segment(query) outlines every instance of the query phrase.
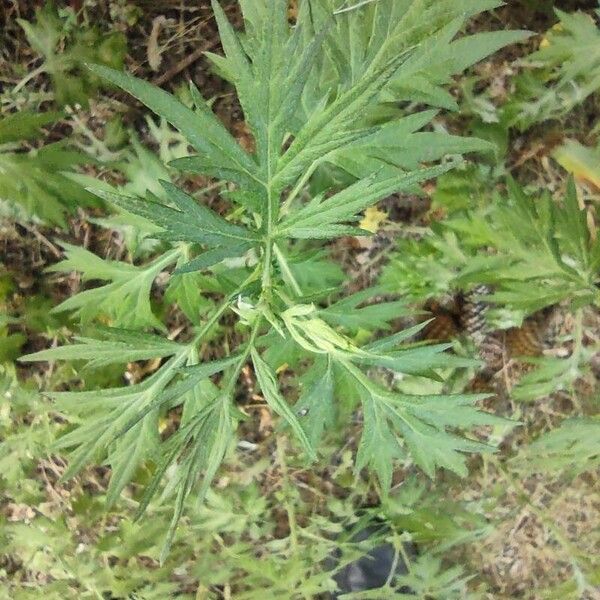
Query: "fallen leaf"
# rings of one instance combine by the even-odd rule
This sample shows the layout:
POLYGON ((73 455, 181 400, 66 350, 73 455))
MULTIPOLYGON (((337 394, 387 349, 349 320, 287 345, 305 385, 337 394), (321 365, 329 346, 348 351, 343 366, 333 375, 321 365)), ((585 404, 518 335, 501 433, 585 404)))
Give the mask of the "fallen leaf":
POLYGON ((167 21, 164 15, 160 15, 153 19, 151 32, 148 40, 147 49, 147 56, 149 65, 152 70, 156 72, 159 68, 162 61, 162 50, 157 43, 161 28, 167 21))
POLYGON ((364 229, 373 233, 376 233, 379 229, 381 225, 387 218, 387 213, 381 210, 375 206, 366 209, 363 218, 360 223, 360 228, 364 229))
POLYGON ((554 158, 565 170, 574 175, 577 180, 591 184, 600 190, 600 150, 596 148, 592 148, 584 146, 575 140, 568 139, 552 153, 554 158))
POLYGON ((9 503, 6 508, 7 514, 7 520, 11 522, 23 522, 30 523, 34 518, 36 513, 31 507, 25 504, 19 503, 9 503))

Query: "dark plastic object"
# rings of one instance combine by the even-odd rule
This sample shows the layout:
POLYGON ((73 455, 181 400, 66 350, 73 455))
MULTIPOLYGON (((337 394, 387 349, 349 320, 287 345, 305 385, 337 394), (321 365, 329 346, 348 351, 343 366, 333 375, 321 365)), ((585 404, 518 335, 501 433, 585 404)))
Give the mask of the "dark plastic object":
MULTIPOLYGON (((376 589, 382 587, 388 579, 393 566, 394 556, 394 546, 390 543, 385 543, 374 548, 362 557, 346 566, 335 574, 334 579, 339 587, 337 593, 333 594, 332 598, 337 599, 343 594, 376 589)), ((386 533, 385 526, 368 526, 359 532, 351 538, 353 542, 358 543, 373 537, 379 537, 386 533)), ((395 569, 395 575, 405 575, 409 571, 401 555, 395 569)), ((413 544, 404 544, 404 551, 409 558, 416 558, 416 549, 413 544)), ((404 593, 411 593, 409 588, 398 590, 404 593)), ((340 558, 339 554, 335 558, 336 562, 340 558)), ((372 600, 376 600, 375 595, 372 600)))

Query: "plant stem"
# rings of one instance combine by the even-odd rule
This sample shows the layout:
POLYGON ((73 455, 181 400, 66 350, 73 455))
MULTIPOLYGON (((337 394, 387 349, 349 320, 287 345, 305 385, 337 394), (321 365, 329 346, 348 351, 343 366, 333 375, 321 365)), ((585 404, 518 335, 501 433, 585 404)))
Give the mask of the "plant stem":
POLYGON ((228 296, 225 299, 215 310, 194 338, 190 345, 195 346, 208 332, 219 319, 225 311, 245 288, 257 278, 259 272, 259 268, 258 266, 241 285, 228 296))
POLYGON ((362 0, 356 4, 339 9, 333 12, 334 15, 337 15, 353 11, 362 7, 366 5, 378 1, 376 0, 362 0))
POLYGON ((232 375, 229 379, 229 382, 225 391, 225 396, 231 396, 236 382, 242 369, 246 363, 251 352, 254 347, 254 343, 258 334, 263 317, 259 314, 253 326, 250 337, 242 355, 236 365, 232 375))
POLYGON ((300 180, 296 185, 283 203, 281 207, 281 215, 285 214, 289 209, 293 201, 303 189, 306 185, 308 181, 323 160, 322 158, 314 161, 300 180))
POLYGON ((287 278, 288 282, 297 296, 302 296, 303 294, 301 289, 290 268, 289 264, 287 260, 277 245, 275 243, 273 247, 275 255, 281 269, 284 278, 287 278))
POLYGON ((293 554, 298 550, 298 536, 296 516, 294 507, 287 497, 288 491, 289 475, 287 465, 285 458, 286 449, 285 444, 285 438, 278 435, 276 445, 277 458, 281 468, 283 483, 283 491, 286 497, 284 500, 284 505, 288 518, 288 522, 290 533, 290 549, 293 554))
POLYGON ((181 247, 177 247, 168 252, 154 262, 150 264, 150 269, 154 270, 155 269, 159 271, 166 267, 177 260, 183 253, 184 249, 181 247))
POLYGON ((265 242, 264 250, 264 254, 262 266, 262 289, 261 300, 269 301, 271 296, 271 289, 272 285, 271 274, 272 253, 273 243, 269 237, 265 242))
POLYGON ((398 564, 400 556, 400 549, 402 545, 400 541, 400 544, 396 538, 394 541, 394 552, 392 564, 387 578, 385 583, 383 587, 391 587, 398 564))
POLYGON ((583 309, 578 309, 575 315, 575 327, 573 339, 574 343, 573 350, 571 358, 576 364, 579 362, 579 358, 583 348, 583 309))
POLYGON ((46 64, 44 63, 29 73, 22 79, 16 84, 12 91, 13 95, 21 90, 28 82, 44 72, 45 72, 46 68, 46 64))
POLYGON ((194 191, 194 195, 195 197, 203 195, 208 193, 213 190, 222 188, 226 186, 225 182, 218 181, 220 182, 217 182, 194 191))

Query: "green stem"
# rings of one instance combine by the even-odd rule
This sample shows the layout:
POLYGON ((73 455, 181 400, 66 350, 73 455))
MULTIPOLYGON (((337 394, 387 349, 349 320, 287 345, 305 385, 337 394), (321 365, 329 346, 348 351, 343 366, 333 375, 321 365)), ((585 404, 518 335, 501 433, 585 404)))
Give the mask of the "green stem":
POLYGON ((269 301, 271 297, 272 280, 271 275, 273 242, 269 236, 265 242, 263 262, 262 265, 262 289, 261 300, 269 301))
POLYGON ((333 12, 334 15, 338 15, 356 10, 368 4, 369 4, 374 2, 378 0, 362 0, 356 4, 339 9, 333 12))
POLYGON ((579 359, 583 348, 583 309, 578 309, 575 315, 575 324, 573 340, 574 342, 573 351, 571 357, 575 364, 579 363, 579 359))
POLYGON ((17 83, 15 87, 13 88, 12 93, 14 94, 18 92, 30 81, 39 75, 46 71, 46 63, 44 63, 32 71, 17 83))
POLYGON ((298 297, 304 295, 290 268, 289 264, 287 260, 277 245, 278 244, 274 244, 273 247, 275 255, 281 270, 284 277, 292 288, 294 292, 298 297))
POLYGON ((204 187, 199 189, 194 192, 194 196, 198 197, 199 196, 206 194, 216 189, 218 189, 222 188, 226 186, 226 183, 220 181, 204 187))
POLYGON ((254 347, 254 343, 259 332, 263 317, 259 314, 253 326, 250 337, 242 355, 236 365, 231 377, 229 378, 229 382, 225 391, 225 396, 231 396, 234 387, 242 369, 246 363, 251 352, 254 347))
POLYGON ((400 556, 400 552, 401 542, 399 546, 397 540, 395 540, 394 547, 394 552, 392 564, 390 568, 388 576, 385 583, 383 587, 389 588, 392 585, 398 564, 400 556))
POLYGON ((290 533, 290 549, 292 554, 296 554, 298 547, 298 530, 295 510, 292 502, 290 502, 288 498, 289 475, 287 465, 285 458, 285 437, 277 436, 276 449, 278 461, 281 467, 284 492, 286 497, 283 504, 287 514, 290 533))
POLYGON ((303 176, 298 182, 281 206, 281 213, 282 215, 286 214, 294 200, 298 195, 304 188, 312 175, 323 160, 323 158, 314 161, 303 176))
POLYGON ((173 263, 182 255, 184 254, 184 249, 181 247, 177 247, 168 252, 154 262, 150 264, 150 269, 154 270, 155 269, 159 271, 173 263))
POLYGON ((412 568, 411 562, 412 564, 412 560, 409 556, 404 545, 400 539, 399 551, 402 557, 404 563, 409 574, 412 568))
POLYGON ((354 365, 350 361, 338 358, 337 360, 340 365, 347 370, 363 388, 370 393, 372 393, 372 388, 373 384, 369 378, 364 374, 362 370, 354 365))
POLYGON ((256 268, 242 284, 226 297, 224 301, 215 309, 213 313, 194 338, 190 345, 195 346, 208 332, 216 323, 225 311, 235 300, 240 293, 251 283, 258 277, 259 267, 256 268))

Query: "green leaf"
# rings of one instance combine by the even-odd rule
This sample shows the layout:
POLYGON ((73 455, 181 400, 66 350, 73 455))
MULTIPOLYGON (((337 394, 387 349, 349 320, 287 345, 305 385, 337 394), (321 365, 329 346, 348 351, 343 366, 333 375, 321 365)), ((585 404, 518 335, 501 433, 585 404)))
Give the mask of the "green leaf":
POLYGON ((217 65, 229 75, 236 88, 246 119, 256 140, 257 154, 264 182, 275 171, 285 134, 289 131, 289 122, 295 116, 304 89, 312 69, 319 57, 319 50, 324 38, 324 33, 316 35, 301 49, 302 33, 298 26, 290 36, 285 5, 277 0, 269 0, 266 10, 259 16, 255 14, 252 23, 256 43, 243 45, 231 26, 218 2, 212 1, 226 60, 217 57, 217 65))
POLYGON ((224 243, 235 243, 255 241, 257 237, 255 233, 249 231, 243 227, 236 225, 230 223, 211 210, 196 202, 194 198, 184 192, 169 182, 163 181, 161 183, 167 194, 167 198, 174 203, 179 210, 187 217, 200 229, 224 243))
POLYGON ((291 427, 296 436, 302 445, 309 459, 314 460, 316 455, 312 444, 294 413, 280 393, 275 375, 269 366, 260 356, 257 351, 253 348, 251 354, 258 382, 267 403, 273 410, 284 418, 291 427))
POLYGON ((378 302, 358 308, 360 305, 382 294, 383 290, 375 288, 368 288, 360 292, 344 297, 320 312, 323 319, 333 325, 339 325, 354 330, 361 328, 370 331, 389 329, 391 321, 412 314, 413 310, 407 308, 406 301, 378 302))
POLYGON ((182 251, 174 249, 145 266, 139 267, 123 262, 103 260, 83 248, 62 243, 67 253, 67 259, 53 266, 48 270, 67 272, 74 270, 80 271, 84 281, 95 280, 109 280, 108 284, 80 292, 72 296, 53 309, 58 312, 74 310, 83 322, 88 322, 100 315, 106 315, 111 319, 114 326, 135 329, 149 326, 164 330, 164 326, 154 315, 150 301, 152 285, 158 274, 177 260, 182 251))
POLYGON ((190 196, 170 184, 163 182, 170 199, 178 208, 172 208, 154 200, 144 200, 101 190, 90 190, 100 197, 119 206, 129 212, 143 217, 164 230, 160 233, 150 235, 172 241, 186 241, 206 244, 210 246, 216 246, 230 244, 251 243, 257 241, 257 234, 251 232, 243 227, 231 224, 209 209, 199 204, 190 196))
POLYGON ((318 229, 311 227, 293 227, 285 234, 291 238, 303 240, 318 240, 335 239, 346 236, 350 236, 359 237, 372 235, 372 233, 361 228, 337 224, 324 224, 318 229))
POLYGON ((246 245, 239 245, 226 248, 216 248, 205 252, 179 267, 174 271, 174 276, 204 270, 217 264, 228 258, 240 257, 252 246, 246 245))
POLYGON ((165 302, 177 304, 188 319, 195 325, 200 325, 201 317, 207 313, 213 306, 213 303, 202 293, 203 289, 204 280, 203 276, 197 273, 183 272, 176 270, 170 280, 167 288, 165 292, 165 302))
POLYGON ((415 336, 423 330, 431 321, 431 319, 417 324, 407 329, 398 332, 392 335, 380 339, 366 346, 365 349, 375 354, 383 353, 393 349, 405 341, 415 336))
POLYGON ((17 142, 23 140, 27 140, 38 136, 40 128, 46 125, 54 123, 62 117, 62 113, 58 112, 35 113, 26 111, 5 115, 0 120, 0 144, 5 144, 11 142, 17 142))
MULTIPOLYGON (((69 149, 64 141, 44 146, 37 150, 26 153, 20 152, 0 152, 0 197, 18 206, 29 217, 35 216, 46 222, 64 227, 66 223, 64 213, 73 213, 78 206, 99 206, 98 200, 74 180, 76 166, 94 162, 82 153, 69 149)), ((12 131, 6 135, 12 136, 12 131)))
POLYGON ((334 386, 332 366, 329 360, 325 361, 316 361, 309 371, 303 383, 301 394, 294 407, 297 416, 312 446, 316 448, 323 435, 324 430, 333 427, 335 418, 334 391, 334 386))
POLYGON ((138 99, 154 112, 164 118, 183 134, 192 146, 209 161, 204 171, 205 174, 228 180, 230 172, 236 173, 242 181, 252 186, 256 183, 256 165, 219 121, 206 104, 197 112, 192 111, 170 94, 144 81, 127 74, 99 65, 88 65, 92 72, 126 91, 138 99))
POLYGON ((56 393, 51 394, 59 407, 72 414, 80 414, 86 418, 80 426, 57 440, 56 449, 74 448, 68 469, 63 476, 64 480, 74 475, 89 462, 107 449, 107 461, 114 469, 109 490, 110 501, 114 501, 131 478, 137 466, 160 450, 158 439, 158 409, 165 405, 176 406, 183 402, 187 394, 210 376, 223 370, 240 359, 236 357, 202 364, 181 371, 181 367, 193 351, 191 347, 182 346, 177 353, 157 371, 141 383, 126 387, 97 391, 56 393), (184 373, 183 379, 175 380, 179 373, 184 373))
MULTIPOLYGON (((443 209, 452 211, 448 218, 438 223, 418 243, 402 239, 383 273, 381 283, 397 292, 412 295, 417 301, 459 290, 468 291, 474 284, 487 283, 495 290, 486 300, 520 313, 522 317, 568 299, 577 307, 592 303, 597 296, 597 266, 600 262, 600 244, 591 238, 586 211, 580 208, 572 183, 568 188, 567 197, 559 203, 547 194, 536 197, 528 194, 510 178, 507 183, 508 197, 498 197, 477 205, 477 197, 485 197, 489 192, 477 186, 469 188, 450 186, 443 194, 443 209), (455 204, 454 195, 460 196, 460 203, 455 204), (469 207, 464 200, 470 196, 469 207)), ((484 175, 470 170, 468 174, 473 177, 484 175)))
POLYGON ((540 49, 527 57, 527 69, 523 74, 515 79, 516 90, 505 109, 507 120, 522 130, 536 123, 555 118, 562 118, 579 105, 591 94, 600 89, 600 30, 591 15, 578 11, 570 14, 556 10, 560 22, 549 30, 544 37, 544 43, 540 45, 540 49))
POLYGON ((363 429, 356 459, 356 469, 360 470, 367 466, 373 470, 378 476, 384 496, 391 487, 394 464, 397 460, 404 458, 405 454, 396 435, 392 431, 389 422, 390 416, 382 405, 374 400, 370 395, 365 393, 361 398, 363 410, 363 429))
POLYGON ((386 175, 391 177, 397 174, 397 169, 416 170, 425 162, 431 162, 445 157, 473 152, 491 152, 495 147, 488 142, 475 138, 453 136, 440 132, 415 132, 414 130, 421 127, 436 114, 432 111, 424 111, 384 125, 377 131, 368 136, 362 138, 331 154, 328 160, 356 178, 363 178, 374 172, 382 171, 386 175))
POLYGON ((159 436, 156 415, 145 418, 134 426, 116 442, 116 448, 111 452, 108 461, 111 468, 111 477, 106 493, 107 508, 111 508, 117 501, 123 489, 132 480, 136 470, 144 460, 155 452, 159 442, 159 436))
POLYGON ((179 443, 181 448, 189 444, 189 451, 178 466, 176 476, 180 482, 177 494, 172 518, 161 553, 161 564, 166 559, 175 535, 176 529, 183 512, 185 500, 191 492, 195 484, 199 472, 203 472, 203 479, 197 494, 196 504, 202 503, 215 476, 222 462, 233 435, 233 426, 230 405, 230 399, 226 397, 221 397, 216 399, 203 418, 191 422, 192 427, 190 432, 186 434, 186 444, 179 443))
POLYGON ((533 34, 529 31, 511 30, 506 31, 480 32, 466 36, 452 42, 450 46, 450 53, 447 59, 447 63, 451 65, 449 73, 458 73, 463 71, 490 55, 505 47, 527 40, 533 34))
MULTIPOLYGON (((427 423, 419 417, 406 412, 401 415, 393 409, 390 414, 406 442, 413 460, 429 477, 434 478, 436 468, 443 467, 462 477, 466 477, 468 472, 465 453, 492 451, 492 448, 482 443, 469 440, 443 430, 438 424, 432 425, 427 423)), ((437 398, 438 403, 444 399, 437 398)), ((458 424, 463 424, 457 419, 458 424)))
POLYGON ((477 596, 469 592, 469 583, 473 576, 465 575, 463 566, 459 565, 445 568, 441 558, 430 553, 426 553, 419 556, 411 563, 411 567, 408 573, 400 575, 395 579, 395 586, 399 589, 411 589, 415 595, 443 600, 475 600, 477 596))
POLYGON ((277 236, 282 237, 295 237, 294 232, 298 229, 314 228, 316 232, 325 225, 347 221, 356 217, 361 211, 393 193, 406 189, 419 182, 436 177, 457 165, 456 161, 443 165, 421 169, 415 172, 397 174, 391 177, 377 174, 366 179, 361 180, 338 193, 321 201, 315 200, 296 212, 281 223, 277 230, 277 236))
MULTIPOLYGON (((185 351, 180 351, 144 382, 124 388, 109 389, 104 392, 87 392, 54 394, 59 406, 64 402, 72 407, 74 401, 90 400, 96 404, 96 409, 84 421, 82 425, 58 439, 55 445, 56 449, 75 448, 70 457, 69 466, 62 479, 67 479, 75 475, 89 462, 106 452, 108 462, 116 466, 116 479, 111 488, 111 499, 114 500, 127 482, 126 475, 131 476, 139 463, 127 467, 123 462, 122 452, 130 452, 138 444, 132 433, 123 440, 122 436, 133 429, 139 435, 149 427, 151 431, 156 432, 158 427, 157 413, 152 411, 160 402, 166 386, 177 373, 176 368, 185 358, 185 351), (107 402, 97 403, 104 397, 107 402)), ((147 452, 152 451, 156 445, 150 441, 156 437, 155 432, 146 445, 143 441, 138 449, 138 460, 148 458, 147 452)), ((91 410, 84 406, 83 410, 91 410)))
POLYGON ((88 361, 89 368, 97 368, 116 363, 123 363, 160 357, 166 357, 176 354, 182 347, 181 345, 159 336, 120 329, 99 329, 98 333, 108 339, 97 339, 82 337, 74 338, 79 343, 52 348, 23 356, 19 360, 25 362, 57 360, 81 360, 88 361))
POLYGON ((445 352, 451 348, 453 344, 435 344, 431 345, 411 347, 377 354, 372 353, 356 358, 361 364, 377 366, 389 369, 399 373, 410 374, 417 374, 433 376, 432 369, 441 368, 460 368, 475 367, 480 364, 477 360, 461 357, 445 352))
POLYGON ((517 469, 526 473, 548 473, 556 475, 566 471, 572 476, 597 469, 600 464, 600 420, 596 417, 587 418, 583 417, 575 417, 563 421, 558 428, 544 433, 528 446, 517 456, 511 460, 511 464, 517 469))
MULTIPOLYGON (((56 101, 61 105, 87 104, 89 98, 95 94, 100 86, 100 80, 84 69, 84 62, 96 62, 114 68, 122 68, 127 49, 127 40, 123 33, 114 31, 106 34, 101 31, 99 27, 89 26, 73 26, 72 13, 68 10, 59 10, 49 1, 43 6, 35 10, 35 22, 29 22, 23 19, 17 19, 25 34, 28 41, 35 53, 39 54, 44 60, 41 66, 32 73, 45 72, 50 76, 56 101)), ((30 78, 25 78, 18 86, 23 86, 30 78)))
POLYGON ((590 249, 592 245, 590 230, 588 226, 585 210, 581 208, 577 197, 577 192, 574 180, 570 177, 568 184, 564 202, 564 210, 557 211, 556 218, 556 223, 558 242, 569 256, 574 259, 582 266, 585 271, 588 271, 590 267, 590 249))
POLYGON ((505 423, 504 419, 477 410, 473 403, 486 396, 468 395, 411 396, 388 391, 368 379, 359 369, 347 362, 341 362, 342 366, 360 387, 364 416, 363 437, 357 458, 357 469, 368 464, 377 471, 384 491, 389 489, 394 459, 404 455, 400 439, 410 451, 411 458, 427 475, 433 478, 437 467, 442 467, 466 477, 465 453, 493 451, 491 447, 447 431, 475 425, 505 423))
POLYGON ((349 143, 354 140, 369 134, 371 130, 356 130, 357 117, 374 99, 405 59, 405 55, 396 56, 380 69, 368 74, 350 90, 343 94, 327 108, 316 113, 298 133, 292 144, 278 163, 278 173, 275 179, 278 189, 293 183, 300 173, 315 161, 349 143))

